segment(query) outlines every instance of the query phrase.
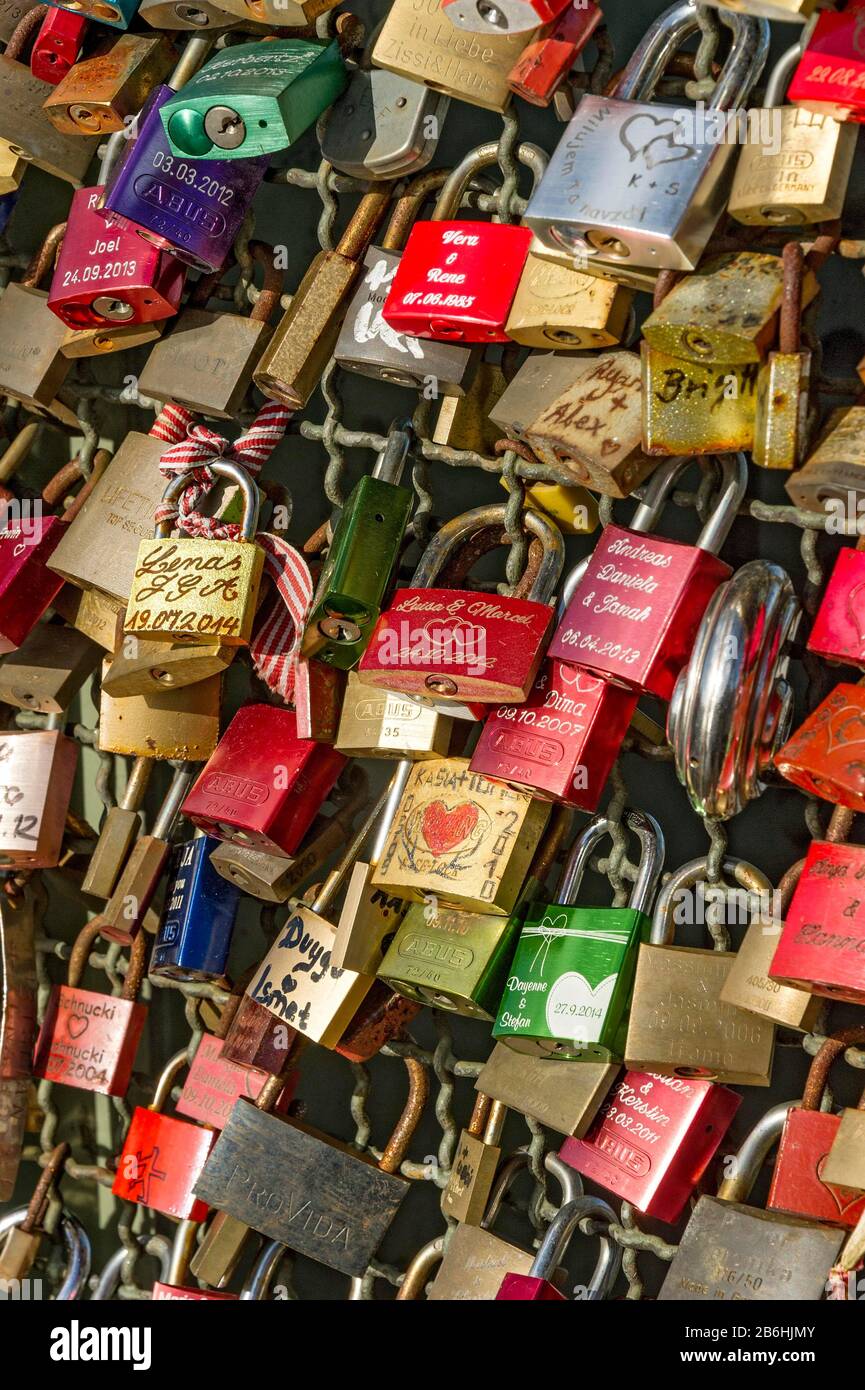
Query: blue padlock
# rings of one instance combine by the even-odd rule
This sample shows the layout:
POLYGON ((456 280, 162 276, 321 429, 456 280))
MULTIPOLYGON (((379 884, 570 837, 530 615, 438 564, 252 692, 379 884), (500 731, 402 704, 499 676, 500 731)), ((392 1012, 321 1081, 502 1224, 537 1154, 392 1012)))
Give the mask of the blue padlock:
POLYGON ((168 889, 149 971, 151 975, 186 981, 206 980, 223 977, 226 965, 241 891, 217 872, 210 863, 210 854, 222 843, 214 837, 203 835, 177 845, 172 851, 168 871, 168 889))

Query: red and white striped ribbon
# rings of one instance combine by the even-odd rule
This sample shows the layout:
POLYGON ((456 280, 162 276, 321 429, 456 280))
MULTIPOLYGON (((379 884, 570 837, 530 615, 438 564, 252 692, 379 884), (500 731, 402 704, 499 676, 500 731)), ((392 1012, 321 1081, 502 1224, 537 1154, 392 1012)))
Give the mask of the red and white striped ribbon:
MULTIPOLYGON (((159 505, 155 517, 156 524, 174 525, 185 534, 223 540, 239 540, 241 524, 220 522, 197 512, 199 501, 218 478, 209 465, 220 459, 241 465, 254 479, 282 437, 292 413, 277 402, 268 402, 249 429, 233 443, 195 420, 184 407, 168 402, 156 419, 150 433, 169 445, 160 460, 160 471, 170 479, 185 474, 189 482, 175 502, 159 505)), ((302 555, 281 537, 261 531, 253 539, 265 551, 265 570, 274 582, 276 592, 263 608, 264 616, 252 638, 249 651, 256 670, 269 688, 289 703, 293 695, 298 647, 313 594, 312 576, 302 555)))

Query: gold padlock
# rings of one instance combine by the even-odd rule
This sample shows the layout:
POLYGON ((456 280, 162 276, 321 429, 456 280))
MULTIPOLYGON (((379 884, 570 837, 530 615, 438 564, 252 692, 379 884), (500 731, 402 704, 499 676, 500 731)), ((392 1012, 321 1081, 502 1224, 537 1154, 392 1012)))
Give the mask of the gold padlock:
POLYGON ((219 735, 221 679, 218 674, 192 685, 154 694, 115 697, 101 690, 98 750, 135 757, 202 762, 207 760, 215 750, 219 735))
POLYGON ((450 717, 403 695, 362 684, 355 671, 349 671, 334 747, 348 756, 360 757, 421 759, 447 756, 453 724, 450 717))
POLYGON ((101 43, 95 54, 74 64, 46 98, 43 109, 48 119, 58 131, 73 135, 101 135, 123 129, 125 121, 139 111, 154 88, 167 77, 175 63, 177 55, 167 36, 152 34, 125 34, 101 43))
POLYGON ((505 327, 506 334, 518 343, 532 347, 552 347, 560 349, 593 349, 616 346, 626 334, 634 293, 611 280, 585 274, 571 267, 535 256, 530 253, 523 269, 505 327))
POLYGON ((759 365, 755 362, 739 364, 700 363, 670 356, 645 342, 641 343, 642 394, 642 445, 648 455, 693 455, 748 451, 753 447, 759 365))

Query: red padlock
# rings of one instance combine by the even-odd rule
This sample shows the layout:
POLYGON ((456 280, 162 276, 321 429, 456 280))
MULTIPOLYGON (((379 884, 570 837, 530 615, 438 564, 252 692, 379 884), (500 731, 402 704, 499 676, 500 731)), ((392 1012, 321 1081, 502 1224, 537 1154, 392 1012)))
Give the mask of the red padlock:
POLYGON ((182 805, 182 813, 197 826, 220 839, 239 843, 282 857, 294 854, 348 759, 326 744, 298 737, 295 711, 262 704, 250 704, 239 709, 182 805))
MULTIPOLYGON (((242 1065, 223 1056, 224 1038, 204 1032, 195 1053, 176 1106, 178 1113, 198 1122, 221 1130, 228 1121, 234 1103, 240 1096, 256 1101, 268 1079, 268 1073, 253 1067, 242 1065)), ((283 1091, 273 1106, 276 1113, 285 1113, 296 1088, 299 1072, 288 1073, 283 1091)), ((226 1028, 236 1008, 231 1015, 221 1021, 226 1028)))
POLYGON ((566 1138, 558 1156, 586 1177, 620 1197, 648 1216, 670 1222, 677 1220, 721 1142, 743 1098, 730 1088, 699 1079, 627 1071, 615 1086, 583 1139, 566 1138))
MULTIPOLYGON (((453 171, 442 187, 431 221, 414 223, 381 312, 384 320, 396 331, 423 338, 471 343, 509 342, 504 330, 528 254, 532 234, 529 228, 512 225, 452 220, 473 175, 498 159, 498 145, 491 141, 470 152, 453 171)), ((547 161, 534 145, 521 145, 516 152, 517 157, 530 165, 536 182, 547 161)))
POLYGON ((857 811, 865 811, 865 687, 841 682, 812 713, 775 756, 775 764, 786 779, 821 798, 857 811))
POLYGON ((67 985, 53 987, 36 1046, 33 1067, 34 1074, 43 1079, 102 1094, 124 1096, 128 1087, 134 1060, 148 1009, 135 1001, 143 975, 148 936, 142 932, 133 943, 120 995, 113 996, 79 988, 79 983, 92 945, 99 933, 99 919, 94 919, 78 934, 70 956, 67 985))
POLYGON ((865 122, 865 5, 848 5, 841 13, 829 9, 820 14, 788 89, 788 100, 794 104, 841 121, 865 122))
POLYGON ((602 12, 594 0, 570 0, 546 33, 527 45, 508 77, 508 86, 513 93, 531 104, 544 107, 550 104, 558 88, 570 72, 577 57, 603 19, 602 12))
POLYGON ((861 1046, 865 1041, 865 1028, 859 1027, 836 1032, 824 1042, 811 1064, 801 1106, 792 1106, 786 1116, 766 1208, 790 1212, 830 1224, 853 1228, 865 1211, 865 1192, 824 1182, 822 1178, 822 1170, 841 1123, 841 1116, 819 1110, 820 1104, 832 1062, 850 1046, 861 1046))
POLYGON ((112 1191, 114 1195, 184 1221, 202 1222, 208 1213, 209 1206, 194 1195, 193 1189, 217 1136, 216 1129, 177 1119, 161 1113, 170 1096, 175 1076, 188 1061, 185 1048, 170 1059, 159 1077, 151 1106, 135 1108, 118 1161, 112 1191))
POLYGON ((855 548, 845 548, 840 551, 820 604, 807 644, 807 649, 829 661, 865 667, 865 539, 858 542, 855 548))
POLYGON ((496 35, 513 34, 530 31, 555 19, 570 0, 441 0, 442 10, 449 20, 458 27, 472 32, 496 35))
POLYGON ((76 61, 81 48, 87 25, 87 17, 52 5, 42 22, 31 51, 30 67, 33 77, 56 86, 67 74, 76 61))
POLYGON ((743 453, 722 455, 722 490, 694 547, 655 536, 648 537, 619 526, 607 525, 550 644, 548 655, 583 667, 637 691, 669 700, 679 673, 688 662, 700 622, 714 592, 733 572, 717 555, 732 526, 747 486, 747 465, 743 453))
POLYGON ((449 521, 434 535, 422 556, 409 589, 398 589, 377 622, 358 668, 358 678, 364 683, 415 696, 484 703, 526 699, 540 665, 554 615, 551 600, 563 566, 564 545, 557 527, 538 512, 524 510, 523 520, 532 537, 527 568, 512 597, 501 598, 460 588, 430 587, 444 570, 442 581, 454 574, 458 584, 478 557, 494 547, 508 542, 504 530, 505 504, 475 508, 449 521))
POLYGON ((67 225, 48 297, 48 306, 67 326, 76 329, 134 325, 162 320, 176 314, 184 285, 187 267, 175 257, 161 251, 131 231, 109 226, 96 210, 105 186, 79 189, 73 195, 67 225))
POLYGON ((769 968, 769 978, 819 995, 860 1004, 865 1003, 865 847, 826 841, 814 841, 810 846, 799 881, 789 905, 779 940, 769 968))

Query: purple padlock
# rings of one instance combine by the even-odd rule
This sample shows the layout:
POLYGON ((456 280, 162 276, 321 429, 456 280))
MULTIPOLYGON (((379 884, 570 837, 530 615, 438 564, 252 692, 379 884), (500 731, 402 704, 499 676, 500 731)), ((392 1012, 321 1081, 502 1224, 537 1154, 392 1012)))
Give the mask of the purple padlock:
POLYGON ((138 117, 137 132, 109 180, 100 211, 110 223, 138 233, 153 244, 199 269, 217 270, 225 263, 247 210, 263 178, 269 162, 267 155, 247 160, 184 160, 172 154, 158 111, 175 92, 169 85, 161 85, 152 93, 138 117))

